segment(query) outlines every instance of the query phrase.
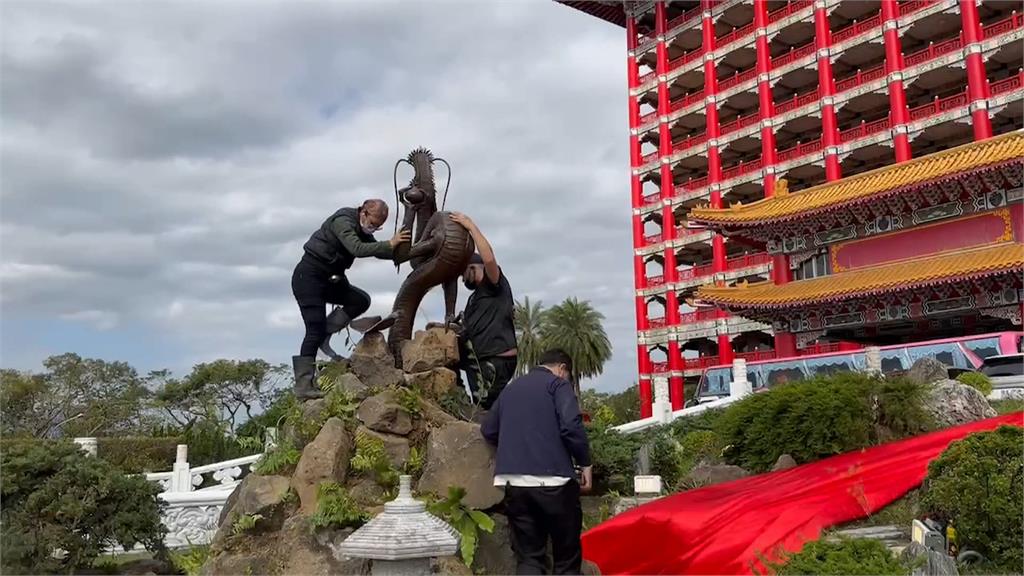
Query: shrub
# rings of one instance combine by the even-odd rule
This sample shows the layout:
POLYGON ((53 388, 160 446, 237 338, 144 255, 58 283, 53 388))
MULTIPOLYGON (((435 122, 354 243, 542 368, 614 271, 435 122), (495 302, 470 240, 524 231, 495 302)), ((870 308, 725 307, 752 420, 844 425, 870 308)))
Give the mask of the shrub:
POLYGON ((651 473, 660 476, 664 487, 671 491, 677 485, 684 475, 684 462, 683 455, 678 442, 666 431, 660 434, 655 435, 651 443, 650 458, 651 473))
POLYGON ((262 475, 273 475, 282 474, 290 471, 298 464, 302 453, 292 444, 286 441, 267 452, 255 463, 252 469, 255 473, 262 475))
POLYGON ((118 467, 127 473, 157 472, 171 470, 176 457, 176 446, 183 441, 178 437, 155 438, 151 437, 112 437, 112 438, 97 438, 97 457, 118 467))
POLYGON ((1021 411, 1024 411, 1024 398, 1007 398, 1000 400, 993 400, 988 403, 995 409, 998 414, 1003 415, 1021 411))
POLYGON ((848 372, 777 386, 765 392, 752 395, 730 406, 717 419, 716 428, 726 449, 723 457, 730 463, 739 465, 749 470, 761 472, 769 470, 780 455, 788 453, 798 462, 807 462, 927 431, 931 423, 923 407, 924 387, 903 378, 884 379, 863 373, 848 372))
POLYGON ((7 573, 43 573, 66 572, 89 565, 106 548, 117 543, 128 550, 139 543, 160 556, 167 554, 162 542, 167 531, 161 523, 162 502, 158 499, 159 487, 142 477, 126 475, 111 463, 87 455, 77 446, 67 441, 13 445, 6 448, 0 461, 0 475, 3 506, 0 516, 2 527, 2 572, 7 573), (53 558, 53 550, 65 550, 64 558, 53 558))
POLYGON ((955 529, 960 547, 973 549, 998 565, 1017 570, 1024 564, 1024 552, 1021 544, 1024 539, 1024 458, 1021 448, 1024 443, 1024 429, 1014 426, 1002 426, 994 431, 975 434, 954 443, 929 465, 928 474, 923 485, 922 507, 930 516, 951 522, 955 529))
POLYGON ((799 553, 784 556, 782 563, 770 565, 778 576, 797 575, 845 576, 850 575, 905 575, 910 571, 880 541, 863 539, 845 539, 837 542, 821 541, 807 542, 799 553))
POLYGON ((964 372, 957 376, 956 380, 961 383, 975 388, 985 396, 989 395, 993 390, 992 380, 985 374, 978 372, 964 372))
POLYGON ((589 427, 588 432, 593 470, 594 491, 599 494, 610 491, 616 491, 622 493, 632 493, 633 484, 632 479, 636 470, 636 459, 637 453, 644 440, 643 435, 637 434, 626 435, 607 428, 597 427, 589 427))
POLYGON ((317 488, 317 509, 311 520, 313 526, 319 528, 344 528, 348 527, 357 528, 369 520, 369 516, 348 493, 344 487, 335 482, 322 482, 317 488))

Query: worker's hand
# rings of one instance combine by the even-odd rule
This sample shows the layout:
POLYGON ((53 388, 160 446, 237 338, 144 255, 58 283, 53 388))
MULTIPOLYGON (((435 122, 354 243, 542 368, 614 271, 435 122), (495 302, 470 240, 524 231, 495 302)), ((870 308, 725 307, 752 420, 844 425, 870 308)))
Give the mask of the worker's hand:
POLYGON ((582 467, 581 475, 581 479, 580 484, 581 492, 585 493, 589 493, 592 489, 593 484, 592 475, 592 466, 582 467))
POLYGON ((458 212, 452 212, 450 217, 452 221, 457 223, 461 225, 468 230, 471 231, 476 227, 475 223, 467 216, 465 214, 458 212))
POLYGON ((389 241, 390 245, 394 248, 401 243, 410 241, 411 237, 411 231, 406 229, 400 229, 389 241))

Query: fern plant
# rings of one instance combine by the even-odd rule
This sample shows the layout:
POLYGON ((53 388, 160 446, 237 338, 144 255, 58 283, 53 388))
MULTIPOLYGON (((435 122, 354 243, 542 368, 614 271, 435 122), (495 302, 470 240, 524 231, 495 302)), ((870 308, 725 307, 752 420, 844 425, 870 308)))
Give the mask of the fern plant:
POLYGON ((483 512, 469 508, 462 501, 466 493, 464 488, 456 486, 450 486, 447 498, 430 504, 428 508, 431 513, 443 519, 450 524, 461 534, 461 556, 467 567, 472 567, 479 540, 479 530, 492 534, 494 527, 494 520, 483 512))
POLYGON ((232 530, 233 534, 238 535, 248 531, 253 530, 256 526, 258 521, 264 518, 261 514, 254 514, 252 515, 241 515, 235 520, 232 526, 232 530))
POLYGON ((336 482, 323 482, 318 486, 317 495, 317 509, 311 520, 313 526, 319 528, 341 528, 350 527, 357 528, 369 520, 369 516, 348 493, 345 488, 336 482))
POLYGON ((378 484, 387 490, 392 489, 398 485, 399 473, 391 463, 382 440, 365 433, 361 432, 356 434, 355 442, 356 446, 356 451, 349 463, 356 473, 372 475, 378 484))
POLYGON ((265 453, 252 467, 253 472, 262 475, 274 475, 288 471, 296 466, 301 457, 301 452, 295 446, 290 443, 284 443, 265 453))
POLYGON ((416 417, 421 415, 421 399, 419 393, 415 390, 411 388, 403 386, 397 386, 395 389, 395 394, 397 398, 397 403, 407 412, 412 416, 416 417))

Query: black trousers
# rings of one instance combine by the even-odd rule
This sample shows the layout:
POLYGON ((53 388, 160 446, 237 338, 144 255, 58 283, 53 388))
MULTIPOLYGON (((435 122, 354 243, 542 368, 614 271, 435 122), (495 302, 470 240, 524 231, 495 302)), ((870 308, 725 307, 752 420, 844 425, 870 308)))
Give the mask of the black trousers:
POLYGON ((551 539, 554 574, 580 574, 582 565, 581 533, 582 529, 582 513, 579 484, 571 479, 566 485, 551 487, 505 487, 505 507, 510 529, 511 542, 517 561, 517 574, 546 575, 546 562, 547 540, 551 539))
POLYGON ((463 359, 462 367, 466 374, 469 387, 474 399, 482 394, 481 407, 485 410, 489 410, 504 388, 514 376, 518 358, 514 356, 495 356, 474 360, 465 352, 460 355, 463 359))
POLYGON ((330 273, 304 256, 296 266, 292 278, 292 292, 298 304, 305 327, 305 335, 300 348, 300 355, 315 357, 319 347, 328 337, 326 323, 326 303, 341 305, 350 319, 355 319, 367 311, 370 305, 370 296, 364 291, 350 284, 344 274, 338 274, 337 281, 332 282, 330 273))

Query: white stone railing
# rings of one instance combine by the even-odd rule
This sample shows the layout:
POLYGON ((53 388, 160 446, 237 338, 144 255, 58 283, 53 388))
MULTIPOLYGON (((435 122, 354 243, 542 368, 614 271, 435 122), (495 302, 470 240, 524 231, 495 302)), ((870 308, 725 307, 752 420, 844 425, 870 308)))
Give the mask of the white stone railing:
MULTIPOLYGON (((167 504, 161 520, 168 530, 165 543, 170 549, 209 544, 217 531, 219 518, 227 499, 256 462, 262 457, 262 453, 192 468, 188 461, 188 445, 177 445, 176 459, 171 471, 146 473, 146 479, 161 486, 162 491, 158 496, 167 504), (204 488, 201 486, 211 480, 216 484, 204 488)), ((80 445, 90 455, 96 456, 96 438, 75 438, 74 442, 80 445)), ((276 430, 268 429, 264 445, 266 451, 273 446, 276 438, 276 430)), ((117 546, 109 551, 115 553, 124 552, 117 546)))

